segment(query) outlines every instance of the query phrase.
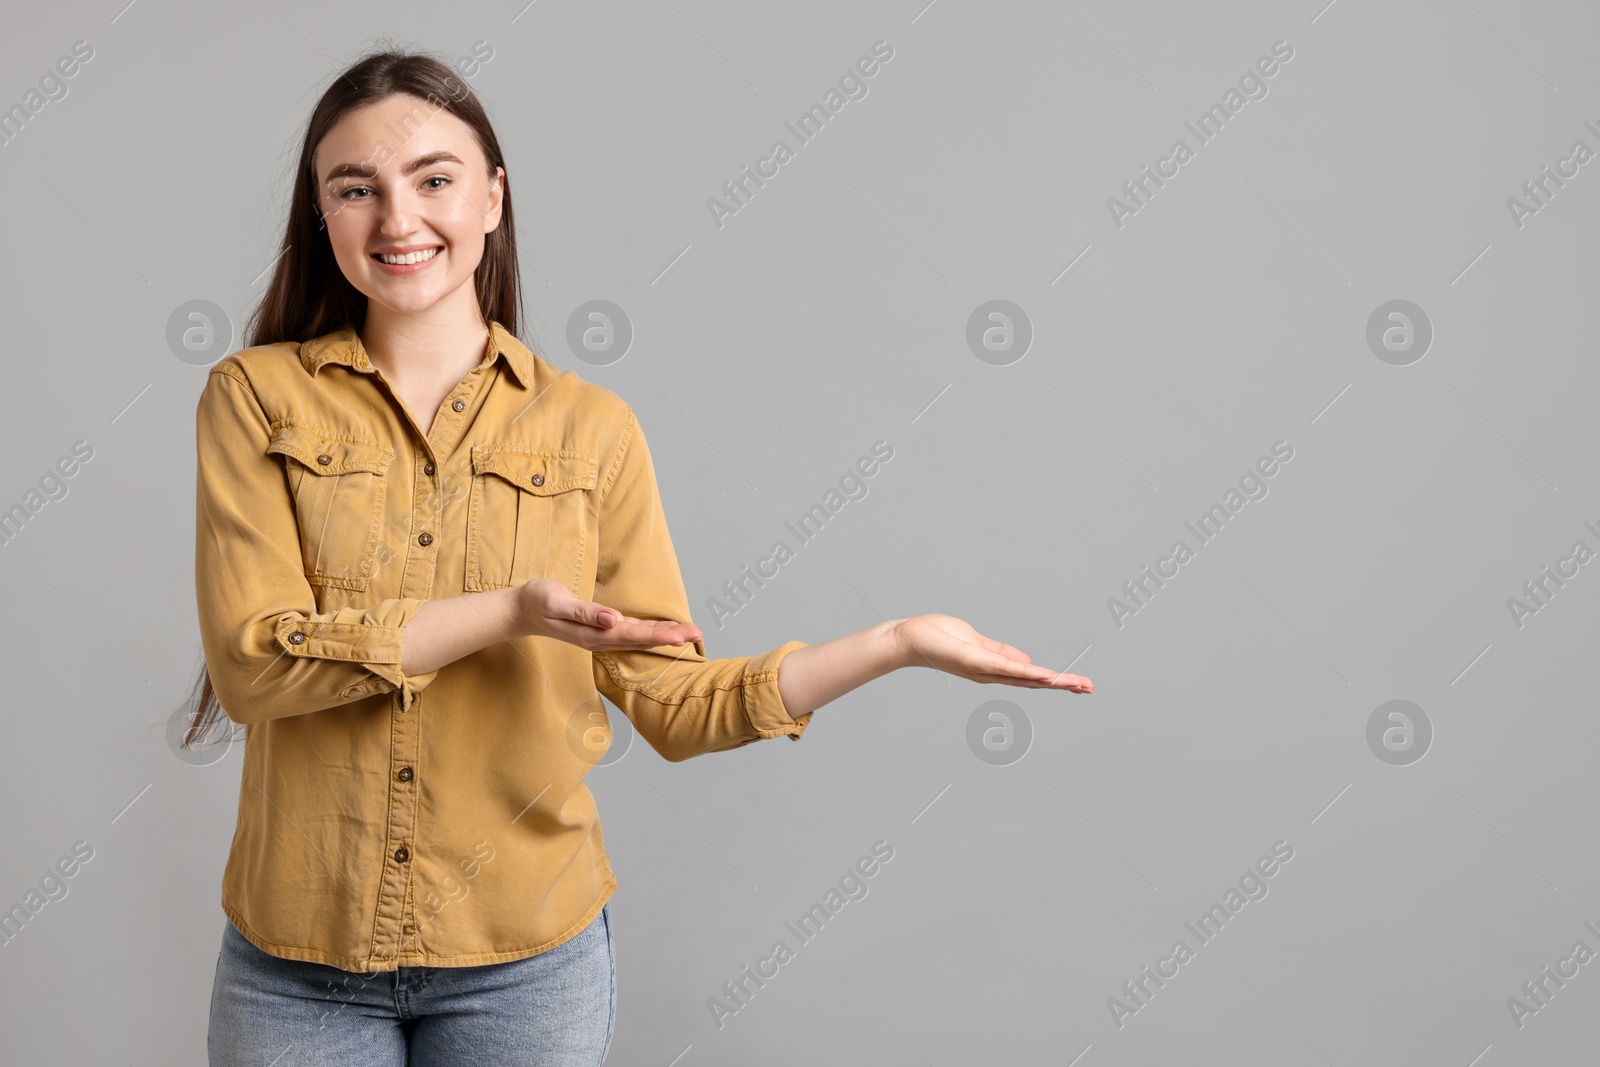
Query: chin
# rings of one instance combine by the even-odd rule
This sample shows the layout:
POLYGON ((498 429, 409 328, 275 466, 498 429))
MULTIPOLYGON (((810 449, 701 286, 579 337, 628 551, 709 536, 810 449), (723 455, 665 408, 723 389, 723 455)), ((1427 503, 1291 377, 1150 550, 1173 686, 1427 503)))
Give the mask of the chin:
POLYGON ((380 304, 392 312, 402 314, 412 314, 424 312, 439 302, 442 294, 430 294, 425 295, 411 294, 406 299, 400 300, 385 299, 368 294, 369 302, 380 304))

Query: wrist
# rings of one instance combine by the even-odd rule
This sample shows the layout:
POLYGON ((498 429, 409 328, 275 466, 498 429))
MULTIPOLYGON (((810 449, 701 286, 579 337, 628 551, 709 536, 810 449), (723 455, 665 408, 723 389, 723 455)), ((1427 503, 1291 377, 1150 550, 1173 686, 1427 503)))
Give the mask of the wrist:
POLYGON ((914 651, 904 637, 901 626, 907 619, 894 619, 881 623, 881 638, 885 648, 884 654, 887 664, 884 674, 910 666, 917 658, 914 651))
POLYGON ((486 605, 486 612, 503 632, 513 637, 531 636, 534 632, 525 606, 526 600, 523 594, 524 586, 513 586, 484 593, 485 598, 492 598, 486 605))

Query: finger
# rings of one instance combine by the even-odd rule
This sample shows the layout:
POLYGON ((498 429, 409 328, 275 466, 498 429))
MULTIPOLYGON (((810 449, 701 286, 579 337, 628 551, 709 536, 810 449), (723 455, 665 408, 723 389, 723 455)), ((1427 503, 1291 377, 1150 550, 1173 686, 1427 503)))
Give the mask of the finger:
POLYGON ((646 637, 658 634, 662 624, 654 620, 639 620, 621 614, 614 609, 599 605, 585 604, 568 616, 547 616, 547 623, 558 631, 563 640, 582 633, 594 637, 602 634, 625 642, 636 642, 646 637), (610 622, 606 623, 602 618, 609 616, 610 622))
POLYGON ((1054 671, 1044 667, 1044 672, 1041 676, 1047 685, 1060 688, 1079 688, 1092 691, 1093 685, 1091 680, 1086 677, 1068 673, 1064 671, 1054 671))
POLYGON ((605 630, 621 617, 616 611, 596 602, 575 599, 566 606, 565 619, 605 630))
POLYGON ((584 623, 558 619, 550 619, 551 636, 591 651, 646 650, 660 646, 685 647, 690 644, 688 639, 676 633, 664 632, 652 625, 621 617, 618 624, 604 630, 584 623))
POLYGON ((688 643, 699 638, 691 635, 692 628, 673 622, 661 620, 641 620, 623 616, 618 624, 607 635, 625 643, 637 644, 641 647, 650 647, 654 645, 678 645, 688 643))
POLYGON ((1026 679, 1047 686, 1078 686, 1089 681, 1085 678, 1056 671, 1046 667, 1005 659, 996 662, 992 660, 988 668, 992 673, 1011 678, 1026 679))
POLYGON ((699 629, 691 624, 668 621, 651 620, 659 630, 680 636, 687 641, 698 641, 703 639, 703 635, 699 629))
MULTIPOLYGON (((579 611, 574 612, 573 618, 600 629, 611 631, 621 627, 633 627, 624 640, 630 642, 636 641, 638 633, 648 630, 669 633, 674 635, 659 643, 675 643, 678 631, 695 629, 695 628, 667 620, 641 620, 624 615, 615 609, 596 602, 581 602, 579 611)), ((685 638, 689 640, 699 640, 700 636, 697 631, 694 636, 685 638)))
POLYGON ((591 603, 596 610, 602 610, 611 614, 618 620, 640 626, 675 627, 698 633, 698 628, 689 623, 684 623, 669 619, 641 619, 626 615, 617 609, 603 604, 591 603))
POLYGON ((1045 680, 1031 677, 989 673, 985 672, 975 672, 967 677, 971 680, 987 684, 1000 684, 1026 688, 1050 688, 1049 683, 1045 680))
POLYGON ((678 656, 686 655, 693 650, 693 642, 681 635, 654 633, 624 636, 609 632, 602 636, 592 636, 589 641, 590 647, 596 651, 632 650, 643 651, 661 648, 675 649, 678 656))
POLYGON ((1051 688, 1086 694, 1093 691, 1092 684, 1084 680, 1084 685, 1063 682, 1058 684, 1043 679, 979 673, 971 676, 971 680, 987 683, 1009 685, 1028 688, 1051 688))

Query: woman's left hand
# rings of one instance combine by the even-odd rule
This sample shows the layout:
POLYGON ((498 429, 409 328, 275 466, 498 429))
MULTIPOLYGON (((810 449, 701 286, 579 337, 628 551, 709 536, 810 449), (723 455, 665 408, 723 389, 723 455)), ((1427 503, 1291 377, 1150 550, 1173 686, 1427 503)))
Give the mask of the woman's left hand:
POLYGON ((1033 664, 1029 656, 1016 648, 981 635, 963 620, 946 615, 930 614, 899 620, 894 624, 896 636, 905 652, 905 664, 911 666, 924 665, 977 682, 996 683, 1033 688, 1055 688, 1081 693, 1093 693, 1093 682, 1087 677, 1059 672, 1033 664))

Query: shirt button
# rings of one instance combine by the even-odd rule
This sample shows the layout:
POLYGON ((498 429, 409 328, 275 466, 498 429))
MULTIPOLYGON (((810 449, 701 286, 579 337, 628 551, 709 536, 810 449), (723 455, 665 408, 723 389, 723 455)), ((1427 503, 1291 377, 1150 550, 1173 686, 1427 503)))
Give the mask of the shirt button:
POLYGON ((296 645, 303 644, 306 640, 306 636, 303 632, 295 631, 288 635, 289 642, 296 645))
POLYGON ((394 858, 397 862, 404 863, 409 859, 409 851, 405 846, 401 846, 394 852, 394 858))
POLYGON ((412 781, 414 774, 412 767, 402 767, 397 773, 397 778, 401 781, 412 781))
POLYGON ((430 545, 433 541, 433 537, 430 533, 424 532, 419 535, 418 540, 419 544, 426 546, 430 545))
POLYGON ((452 403, 453 410, 459 412, 464 410, 466 403, 463 399, 457 398, 452 403))
POLYGON ((332 460, 331 456, 324 454, 319 454, 317 457, 317 462, 321 465, 327 465, 331 464, 332 460))
POLYGON ((424 468, 425 474, 430 476, 435 473, 435 466, 431 461, 426 463, 424 468))
POLYGON ((545 480, 543 474, 534 474, 531 479, 533 485, 538 486, 542 486, 545 480))

